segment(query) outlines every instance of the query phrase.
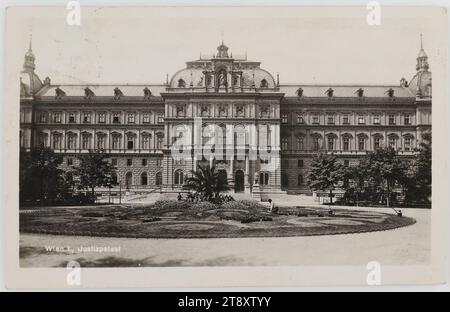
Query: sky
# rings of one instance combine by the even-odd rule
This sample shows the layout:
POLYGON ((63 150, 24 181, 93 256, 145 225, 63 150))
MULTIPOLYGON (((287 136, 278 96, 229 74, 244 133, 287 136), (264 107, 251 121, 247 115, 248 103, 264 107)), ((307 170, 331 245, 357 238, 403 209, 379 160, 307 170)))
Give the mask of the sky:
POLYGON ((7 12, 7 23, 20 25, 11 32, 18 41, 18 53, 13 56, 23 59, 32 35, 32 47, 36 57, 36 72, 43 79, 47 76, 56 84, 89 84, 114 83, 145 84, 164 83, 167 72, 170 77, 185 66, 185 62, 199 58, 200 53, 212 55, 222 39, 234 55, 247 55, 248 59, 262 62, 261 67, 275 75, 279 73, 281 84, 397 84, 403 76, 409 81, 415 73, 416 58, 420 48, 420 33, 422 33, 424 48, 429 57, 431 72, 435 59, 444 52, 436 48, 441 25, 435 22, 440 9, 422 8, 381 8, 381 26, 369 26, 366 21, 367 7, 342 8, 272 7, 261 8, 249 7, 226 8, 174 7, 170 8, 142 7, 126 8, 81 8, 81 26, 71 26, 66 23, 67 8, 63 7, 36 7, 31 10, 19 9, 13 12, 7 12))

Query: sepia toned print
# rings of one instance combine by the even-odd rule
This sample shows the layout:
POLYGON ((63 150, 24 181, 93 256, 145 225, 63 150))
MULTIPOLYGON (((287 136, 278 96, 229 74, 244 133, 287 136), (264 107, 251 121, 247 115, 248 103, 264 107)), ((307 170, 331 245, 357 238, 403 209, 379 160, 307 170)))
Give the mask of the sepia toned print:
MULTIPOLYGON (((272 19, 262 7, 260 18, 247 9, 236 15, 226 10, 211 29, 199 28, 219 12, 211 8, 203 10, 155 8, 129 12, 140 25, 164 25, 170 21, 179 27, 167 27, 166 38, 143 43, 139 29, 123 41, 136 46, 120 53, 111 47, 121 41, 118 35, 108 35, 103 26, 118 21, 112 30, 120 28, 124 20, 115 9, 80 8, 86 14, 80 25, 66 30, 49 30, 48 39, 38 33, 57 21, 44 18, 40 25, 23 16, 21 30, 24 45, 21 67, 16 68, 18 80, 18 202, 19 268, 63 268, 71 270, 101 268, 151 268, 165 270, 176 268, 226 268, 230 270, 249 267, 280 270, 287 266, 310 270, 319 266, 362 266, 364 273, 354 283, 380 285, 383 266, 434 266, 432 216, 436 209, 432 187, 432 114, 436 106, 433 72, 441 61, 441 48, 433 32, 438 27, 426 17, 415 22, 407 15, 400 20, 410 24, 405 29, 394 19, 396 9, 387 10, 386 25, 370 25, 366 10, 347 9, 348 17, 341 21, 322 15, 274 17, 279 23, 270 30, 265 28, 267 39, 263 44, 254 25, 245 30, 245 36, 253 32, 256 37, 243 47, 243 35, 233 30, 249 23, 244 14, 249 14, 256 25, 272 19), (303 44, 285 42, 287 50, 279 47, 281 58, 274 55, 269 40, 279 41, 278 34, 299 35, 303 44), (382 33, 389 38, 389 49, 407 51, 399 57, 383 50, 358 47, 359 54, 351 47, 365 42, 382 47, 384 43, 382 33), (171 48, 178 40, 184 42, 182 53, 174 53, 171 48), (124 74, 115 76, 109 68, 115 61, 124 74), (55 38, 66 31, 65 44, 58 44, 55 38), (374 36, 379 44, 352 34, 374 36), (78 48, 66 38, 82 38, 78 48), (314 47, 325 47, 328 41, 335 48, 314 51, 314 47), (56 47, 56 51, 44 53, 46 44, 56 47), (94 57, 80 47, 94 47, 94 57), (63 67, 49 59, 53 56, 67 65, 63 67), (336 39, 346 37, 347 43, 332 44, 336 39), (100 34, 89 32, 96 22, 100 34), (183 36, 195 37, 191 43, 183 41, 183 36), (91 65, 86 72, 83 60, 91 65), (379 59, 388 54, 395 59, 379 59), (408 37, 408 51, 403 47, 408 37)), ((59 10, 39 11, 44 16, 57 16, 59 10)), ((120 36, 127 36, 130 28, 125 25, 120 36)), ((75 277, 74 286, 81 286, 75 277)))

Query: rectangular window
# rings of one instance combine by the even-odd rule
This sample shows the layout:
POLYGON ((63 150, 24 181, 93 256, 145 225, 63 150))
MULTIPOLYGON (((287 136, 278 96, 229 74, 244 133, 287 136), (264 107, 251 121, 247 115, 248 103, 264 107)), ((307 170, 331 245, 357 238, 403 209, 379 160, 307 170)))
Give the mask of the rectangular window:
POLYGON ((365 124, 365 117, 363 115, 359 115, 358 118, 358 124, 365 124))
POLYGON ((281 142, 281 149, 284 150, 288 150, 288 140, 287 138, 283 138, 281 142))
POLYGON ((46 123, 47 121, 47 113, 41 113, 40 116, 40 123, 46 123))
POLYGON ((106 113, 98 113, 98 122, 101 123, 105 123, 106 121, 106 113))
POLYGON ((288 168, 289 166, 289 160, 287 159, 283 159, 281 163, 281 166, 284 168, 288 168))
POLYGON ((343 115, 343 124, 347 125, 347 124, 351 123, 349 121, 349 115, 343 115))
POLYGON ((331 125, 335 123, 334 121, 334 117, 333 115, 329 115, 327 118, 327 123, 331 125))
POLYGON ((120 123, 120 113, 113 113, 113 123, 117 124, 120 123))
POLYGON ((410 120, 410 116, 409 114, 405 114, 404 117, 404 123, 405 125, 409 125, 411 124, 410 120))
POLYGON ((302 159, 298 159, 298 168, 303 168, 304 164, 302 159))
POLYGON ((407 137, 408 138, 404 138, 404 150, 406 151, 410 151, 411 149, 411 138, 407 137))
POLYGON ((358 150, 360 151, 364 151, 365 149, 365 139, 364 137, 360 137, 358 140, 358 150))
POLYGON ((56 123, 61 123, 61 113, 57 112, 58 113, 54 113, 53 118, 53 122, 56 123))
POLYGON ((318 137, 314 137, 313 140, 313 149, 314 151, 318 151, 320 148, 320 144, 319 139, 318 137))
POLYGON ((84 113, 83 116, 83 123, 90 123, 91 121, 91 114, 89 113, 84 113))
POLYGON ((330 137, 328 139, 328 150, 332 151, 333 149, 334 151, 334 138, 330 137))
POLYGON ((350 139, 348 137, 344 137, 343 140, 343 150, 345 151, 349 151, 350 139))
POLYGON ((144 149, 149 149, 150 143, 149 145, 150 139, 151 138, 147 135, 143 135, 145 136, 142 136, 142 144, 141 148, 144 149))
POLYGON ((82 138, 82 149, 90 149, 90 136, 88 135, 83 135, 82 138))
POLYGON ((317 115, 313 115, 312 118, 312 124, 319 124, 319 116, 317 115))
POLYGON ((303 150, 304 148, 304 144, 303 137, 297 137, 297 150, 303 150))
POLYGON ((104 149, 105 147, 105 137, 107 136, 103 135, 98 135, 97 138, 97 149, 104 149))
POLYGON ((135 123, 135 114, 133 113, 128 113, 128 117, 127 119, 128 123, 135 123))
POLYGON ((297 114, 297 124, 304 124, 304 118, 303 114, 297 114))
POLYGON ((68 166, 72 166, 73 164, 73 158, 67 158, 67 164, 68 166))
POLYGON ((388 145, 390 148, 394 148, 395 150, 396 146, 396 139, 394 137, 390 137, 392 138, 389 138, 388 145))
POLYGON ((112 148, 115 149, 120 149, 120 144, 121 146, 120 141, 121 137, 118 135, 113 135, 112 140, 112 148))
POLYGON ((149 113, 144 113, 143 116, 143 123, 150 123, 150 117, 149 113))
POLYGON ((157 122, 159 123, 163 123, 164 121, 164 114, 158 114, 157 122))
POLYGON ((374 115, 373 116, 373 124, 378 125, 380 124, 380 115, 376 114, 374 115))
POLYGON ((111 164, 113 167, 117 167, 118 163, 118 162, 117 158, 112 158, 111 160, 111 164))
POLYGON ((142 159, 142 166, 147 166, 147 159, 143 158, 145 159, 142 159))
POLYGON ((286 124, 288 123, 288 114, 282 114, 281 119, 281 123, 286 124))
POLYGON ((133 160, 131 159, 127 159, 127 166, 132 166, 133 164, 133 160))
POLYGON ((158 135, 157 138, 156 150, 157 148, 158 150, 162 149, 163 145, 163 137, 162 135, 158 135))
POLYGON ((68 122, 71 123, 75 123, 75 113, 69 113, 68 122))
POLYGON ((376 150, 380 148, 381 146, 381 139, 379 137, 375 137, 374 140, 374 149, 376 150))
POLYGON ((388 117, 388 124, 391 125, 395 125, 395 115, 393 114, 389 114, 388 117))
POLYGON ((134 148, 134 137, 130 136, 127 139, 127 149, 131 150, 132 149, 134 148))
POLYGON ((263 164, 268 164, 269 162, 268 158, 264 159, 260 159, 260 163, 263 164))
POLYGON ((162 160, 161 159, 157 159, 156 161, 156 165, 157 167, 161 167, 162 165, 162 160))

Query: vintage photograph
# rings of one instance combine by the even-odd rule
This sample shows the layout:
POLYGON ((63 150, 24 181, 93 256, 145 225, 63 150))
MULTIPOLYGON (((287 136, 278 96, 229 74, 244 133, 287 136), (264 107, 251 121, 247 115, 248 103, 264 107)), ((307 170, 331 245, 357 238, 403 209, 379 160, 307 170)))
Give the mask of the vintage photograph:
POLYGON ((16 136, 18 170, 9 172, 17 176, 18 255, 20 268, 112 268, 361 266, 367 274, 366 265, 429 266, 432 261, 432 213, 436 208, 432 196, 432 113, 435 107, 433 95, 448 91, 433 88, 432 72, 446 67, 446 45, 436 33, 446 30, 446 12, 435 8, 336 7, 332 8, 293 7, 193 8, 172 7, 92 7, 75 5, 58 7, 13 8, 6 16, 6 33, 15 38, 14 61, 17 80, 7 82, 17 90, 17 132, 16 136))

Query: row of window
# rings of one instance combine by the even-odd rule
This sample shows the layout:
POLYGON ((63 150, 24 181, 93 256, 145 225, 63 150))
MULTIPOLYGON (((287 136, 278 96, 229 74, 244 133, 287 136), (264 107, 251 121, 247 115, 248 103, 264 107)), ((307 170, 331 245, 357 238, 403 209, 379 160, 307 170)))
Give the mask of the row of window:
MULTIPOLYGON (((67 159, 66 157, 66 162, 67 166, 73 166, 74 164, 74 158, 68 157, 67 159)), ((146 167, 148 164, 148 159, 144 158, 140 158, 140 160, 141 166, 146 167)), ((118 159, 116 158, 111 158, 111 164, 113 167, 117 167, 118 165, 118 159)), ((134 161, 132 160, 134 159, 130 158, 126 160, 126 165, 129 166, 133 166, 134 161)), ((162 165, 162 161, 161 159, 157 159, 156 161, 156 165, 157 167, 161 167, 162 165)))
MULTIPOLYGON (((53 133, 51 139, 51 145, 48 141, 48 133, 41 133, 38 139, 40 145, 46 146, 50 146, 54 149, 78 149, 78 135, 74 133, 66 134, 65 139, 65 144, 63 144, 63 134, 59 133, 53 133)), ((95 148, 93 145, 93 138, 91 134, 81 134, 81 149, 90 149, 94 148, 99 149, 107 149, 107 138, 106 134, 96 135, 95 148)), ((140 147, 136 146, 136 136, 126 136, 126 149, 131 150, 138 148, 146 150, 151 149, 150 143, 151 141, 151 135, 142 135, 140 141, 140 147)), ((109 145, 111 149, 122 149, 122 144, 123 140, 121 134, 112 134, 109 145)), ((164 139, 164 135, 160 134, 156 136, 156 144, 155 149, 162 149, 164 139)))
MULTIPOLYGON (((116 175, 115 172, 112 176, 113 184, 118 185, 116 184, 122 183, 120 184, 125 185, 126 188, 129 188, 135 184, 133 180, 133 173, 131 172, 127 172, 125 176, 125 181, 118 181, 117 173, 116 175)), ((149 185, 149 177, 147 172, 143 172, 140 176, 140 185, 144 186, 149 185)), ((162 173, 158 171, 155 175, 155 185, 158 186, 162 185, 162 173)))
MULTIPOLYGON (((112 112, 110 115, 110 123, 117 124, 122 124, 122 112, 112 112)), ((53 112, 50 114, 52 123, 63 123, 63 112, 53 112)), ((107 120, 108 114, 105 112, 97 112, 96 115, 96 123, 104 124, 108 123, 107 120)), ((88 124, 93 122, 92 118, 93 114, 90 112, 86 112, 81 114, 80 118, 81 118, 80 122, 83 123, 88 124)), ((131 124, 137 123, 137 114, 134 112, 130 112, 125 114, 126 119, 126 123, 131 124)), ((66 123, 77 123, 77 117, 78 113, 74 112, 67 112, 66 115, 66 123)), ((38 119, 39 123, 49 123, 49 113, 45 112, 41 112, 38 119)), ((142 115, 141 122, 144 124, 151 124, 151 113, 143 113, 142 115)), ((157 123, 164 123, 164 114, 161 113, 157 115, 157 123)))
MULTIPOLYGON (((381 114, 372 114, 372 125, 381 125, 381 114)), ((387 114, 387 125, 396 125, 396 114, 387 114)), ((336 125, 336 116, 331 114, 326 116, 326 124, 331 125, 336 125)), ((310 119, 310 123, 314 125, 315 123, 316 125, 320 124, 320 114, 312 114, 310 119)), ((362 125, 367 123, 367 116, 362 114, 358 115, 356 120, 357 124, 362 125)), ((342 125, 350 125, 351 114, 342 114, 342 125)), ((305 114, 297 114, 296 119, 296 124, 306 124, 305 114)), ((403 114, 403 125, 411 125, 412 119, 410 114, 403 114)), ((288 124, 289 120, 289 114, 283 113, 281 116, 281 124, 288 124)))
MULTIPOLYGON (((312 150, 317 151, 324 149, 331 151, 336 150, 336 137, 331 136, 327 137, 326 146, 323 146, 321 137, 315 136, 312 139, 312 150)), ((359 151, 363 151, 368 149, 367 143, 368 141, 367 137, 363 136, 358 136, 356 149, 359 151)), ((407 151, 411 151, 413 147, 412 142, 413 142, 413 138, 409 136, 405 136, 403 139, 403 150, 407 151)), ((351 138, 348 136, 343 136, 342 139, 342 143, 341 150, 346 151, 351 151, 351 138)), ((394 149, 398 148, 398 138, 395 136, 388 137, 387 146, 394 149)), ((296 150, 305 150, 305 137, 296 137, 296 150)), ((379 149, 383 147, 383 139, 377 135, 373 140, 373 149, 379 149)), ((281 149, 285 151, 289 150, 289 138, 285 137, 281 139, 281 149)))

